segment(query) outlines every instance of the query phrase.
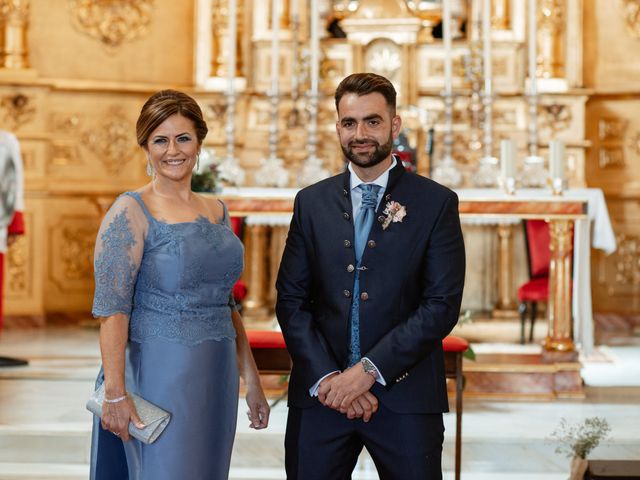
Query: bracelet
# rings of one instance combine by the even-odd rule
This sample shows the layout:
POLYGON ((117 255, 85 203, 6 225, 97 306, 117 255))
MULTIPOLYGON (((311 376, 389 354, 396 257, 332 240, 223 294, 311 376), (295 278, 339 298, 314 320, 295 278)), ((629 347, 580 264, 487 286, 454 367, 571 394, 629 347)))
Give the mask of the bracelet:
POLYGON ((106 403, 113 404, 118 403, 126 399, 127 398, 127 394, 125 392, 125 395, 112 399, 107 399, 105 396, 104 401, 106 403))

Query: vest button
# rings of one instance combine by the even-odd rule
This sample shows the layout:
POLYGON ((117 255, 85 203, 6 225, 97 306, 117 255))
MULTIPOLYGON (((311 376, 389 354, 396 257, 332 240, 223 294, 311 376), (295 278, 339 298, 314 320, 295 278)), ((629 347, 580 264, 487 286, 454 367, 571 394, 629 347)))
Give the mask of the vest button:
POLYGON ((344 240, 344 245, 346 248, 350 248, 351 246, 351 242, 348 240, 344 240))
POLYGON ((343 218, 346 220, 350 220, 350 218, 351 218, 349 213, 345 212, 343 214, 343 218))
POLYGON ((368 294, 367 292, 363 292, 360 294, 360 298, 363 302, 364 301, 368 300, 369 296, 368 298, 368 294))
POLYGON ((354 265, 350 264, 346 268, 349 273, 350 273, 354 271, 355 269, 354 265))
POLYGON ((370 240, 367 242, 367 246, 370 248, 374 248, 376 246, 376 242, 374 240, 370 240))
POLYGON ((385 221, 385 217, 382 215, 381 214, 378 218, 378 222, 383 223, 385 221))
POLYGON ((351 296, 351 292, 348 290, 344 290, 343 293, 346 298, 350 298, 351 296))

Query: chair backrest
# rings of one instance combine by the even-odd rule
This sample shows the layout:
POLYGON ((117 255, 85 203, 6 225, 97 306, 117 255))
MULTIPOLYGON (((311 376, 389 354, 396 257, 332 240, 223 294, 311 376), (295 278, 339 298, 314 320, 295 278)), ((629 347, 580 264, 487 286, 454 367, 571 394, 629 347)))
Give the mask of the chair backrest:
POLYGON ((529 264, 529 269, 531 278, 535 278, 548 276, 549 272, 550 256, 550 236, 548 223, 542 220, 529 220, 524 222, 525 230, 525 234, 529 264))

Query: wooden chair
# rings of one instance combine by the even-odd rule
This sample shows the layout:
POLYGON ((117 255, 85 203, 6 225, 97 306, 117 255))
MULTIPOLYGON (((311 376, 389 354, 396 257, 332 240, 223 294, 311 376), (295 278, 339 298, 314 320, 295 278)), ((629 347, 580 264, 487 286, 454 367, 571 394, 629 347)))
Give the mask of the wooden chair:
MULTIPOLYGON (((291 359, 287 351, 285 342, 282 333, 278 331, 247 330, 248 340, 260 374, 269 374, 286 375, 290 373, 291 365, 291 359)), ((445 373, 447 377, 455 380, 456 388, 456 427, 455 450, 455 479, 460 480, 461 466, 461 431, 463 407, 463 393, 464 381, 462 369, 462 358, 464 353, 469 347, 468 342, 461 337, 449 336, 443 340, 443 349, 445 357, 445 373)))

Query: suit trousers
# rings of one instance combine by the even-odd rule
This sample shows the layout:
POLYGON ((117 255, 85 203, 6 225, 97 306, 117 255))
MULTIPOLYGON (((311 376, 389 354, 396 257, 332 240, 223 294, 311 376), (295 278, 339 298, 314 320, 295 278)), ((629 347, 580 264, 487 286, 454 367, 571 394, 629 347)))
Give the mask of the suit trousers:
POLYGON ((361 419, 349 420, 344 414, 319 404, 309 408, 289 407, 285 441, 285 465, 288 480, 349 480, 363 446, 367 449, 375 464, 381 480, 442 480, 441 460, 444 431, 442 414, 401 414, 393 412, 380 403, 379 409, 367 424, 361 419))

